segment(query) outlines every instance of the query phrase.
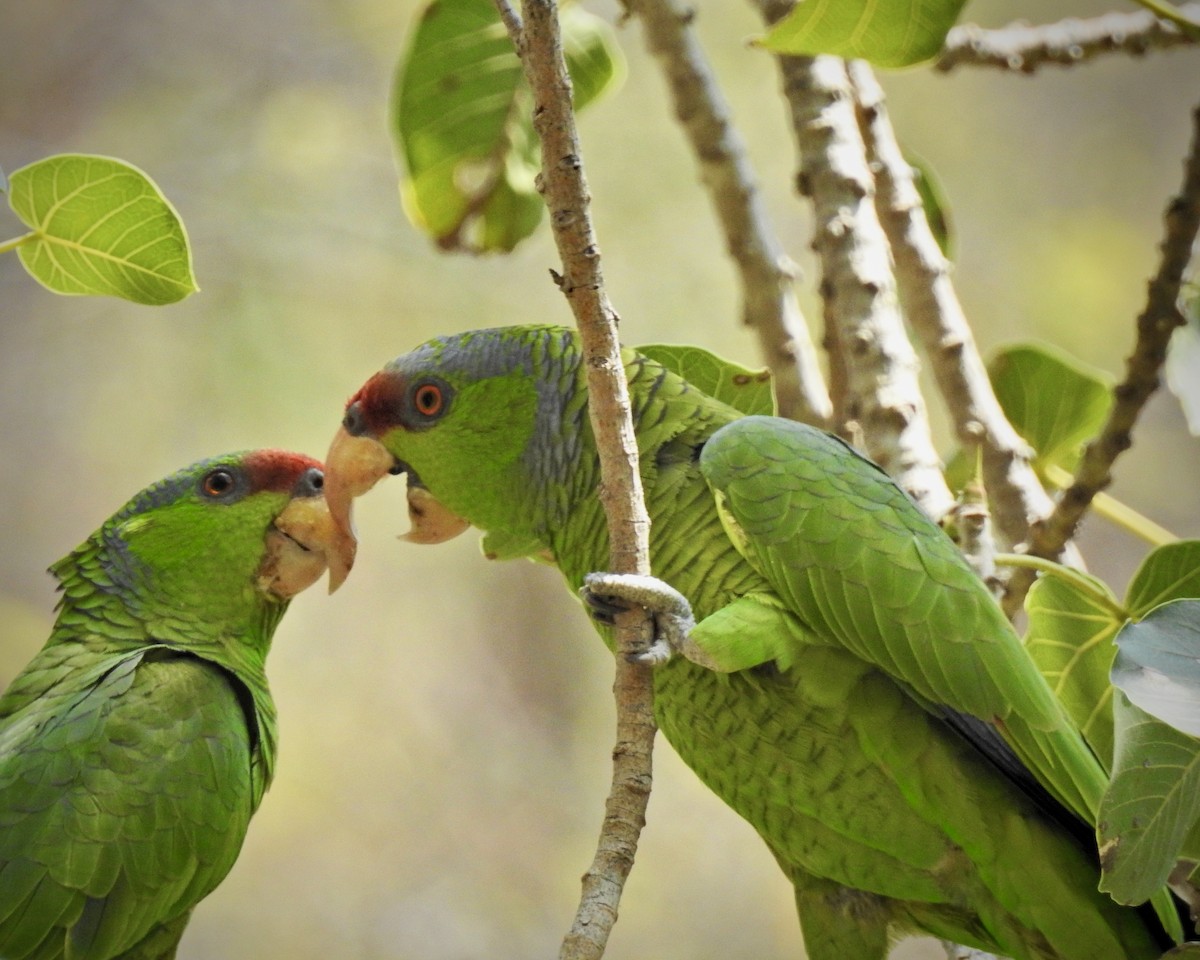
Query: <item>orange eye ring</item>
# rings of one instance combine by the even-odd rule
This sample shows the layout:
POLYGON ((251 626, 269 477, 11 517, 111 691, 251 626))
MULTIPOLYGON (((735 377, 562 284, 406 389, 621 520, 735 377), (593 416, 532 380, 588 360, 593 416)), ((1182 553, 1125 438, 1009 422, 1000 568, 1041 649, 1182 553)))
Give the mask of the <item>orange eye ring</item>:
POLYGON ((425 417, 434 417, 442 411, 444 403, 444 398, 442 390, 438 385, 431 383, 426 383, 417 387, 413 395, 414 407, 419 414, 425 417))

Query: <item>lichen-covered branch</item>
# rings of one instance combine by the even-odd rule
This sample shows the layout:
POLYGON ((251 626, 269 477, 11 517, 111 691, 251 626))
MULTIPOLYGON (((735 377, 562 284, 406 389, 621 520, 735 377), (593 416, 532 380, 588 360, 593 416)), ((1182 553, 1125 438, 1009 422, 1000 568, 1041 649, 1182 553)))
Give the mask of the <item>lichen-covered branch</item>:
POLYGON ((691 25, 696 12, 676 0, 623 0, 627 11, 641 21, 648 47, 657 58, 665 74, 675 113, 698 161, 701 179, 713 204, 730 255, 741 279, 744 322, 755 331, 774 376, 780 414, 827 428, 832 411, 815 352, 794 292, 794 269, 770 226, 743 141, 730 121, 730 111, 691 25))
MULTIPOLYGON (((1150 51, 1197 44, 1197 37, 1148 10, 1115 12, 1088 19, 1071 18, 1055 23, 1036 25, 1017 23, 998 29, 986 29, 973 25, 964 25, 953 28, 948 35, 942 52, 933 66, 937 71, 946 72, 964 66, 987 67, 1014 72, 1031 73, 1046 65, 1073 66, 1107 53, 1142 55, 1150 51)), ((1179 13, 1193 20, 1200 19, 1200 3, 1189 3, 1178 8, 1179 13)))
POLYGON ((875 188, 856 114, 854 97, 845 62, 836 57, 778 57, 800 155, 799 191, 812 200, 815 221, 813 246, 822 264, 821 290, 825 315, 826 343, 829 348, 835 417, 843 428, 848 422, 858 425, 866 451, 913 496, 929 515, 939 520, 953 505, 933 442, 918 378, 918 361, 902 319, 888 243, 875 207, 875 188))
MULTIPOLYGON (((1057 559, 1097 493, 1110 485, 1115 460, 1132 445, 1132 430, 1148 398, 1158 387, 1169 341, 1174 330, 1186 322, 1179 305, 1181 288, 1187 268, 1193 256, 1200 227, 1200 106, 1193 111, 1192 139, 1181 190, 1167 207, 1158 271, 1149 282, 1146 303, 1137 320, 1135 346, 1127 361, 1125 379, 1113 389, 1113 406, 1099 435, 1086 446, 1072 484, 1062 493, 1052 515, 1032 527, 1028 552, 1039 557, 1057 559)), ((1008 603, 1020 602, 1032 581, 1032 574, 1022 571, 1010 580, 1008 603)))
MULTIPOLYGON (((601 497, 609 531, 612 572, 649 574, 649 518, 644 505, 630 406, 617 335, 617 316, 604 291, 599 252, 588 209, 590 200, 573 113, 570 82, 563 57, 555 0, 524 0, 518 49, 533 96, 533 123, 541 141, 542 163, 539 186, 547 205, 563 272, 556 279, 572 309, 581 335, 589 393, 589 414, 601 460, 601 497)), ((617 705, 617 740, 613 755, 613 778, 595 858, 583 878, 583 892, 573 926, 565 938, 559 955, 566 960, 601 957, 615 919, 623 885, 632 867, 651 786, 654 732, 652 669, 625 656, 637 643, 645 615, 631 610, 617 617, 615 694, 617 705)), ((510 30, 518 29, 515 11, 501 12, 510 30)))
POLYGON ((887 112, 884 94, 869 65, 859 60, 849 65, 869 155, 874 162, 877 209, 891 247, 899 295, 908 322, 921 341, 962 449, 980 450, 984 484, 993 509, 993 522, 1009 545, 1024 542, 1030 523, 1048 515, 1053 505, 1031 465, 1032 451, 1008 422, 996 397, 951 279, 949 265, 929 227, 911 169, 902 154, 887 112))

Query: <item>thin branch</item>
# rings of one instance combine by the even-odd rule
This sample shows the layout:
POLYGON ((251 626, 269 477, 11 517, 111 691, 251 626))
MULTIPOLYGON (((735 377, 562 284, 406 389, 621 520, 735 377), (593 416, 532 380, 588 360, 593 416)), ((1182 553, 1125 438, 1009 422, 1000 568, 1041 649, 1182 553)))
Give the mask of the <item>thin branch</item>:
POLYGON ((663 68, 677 117, 699 163, 701 180, 707 190, 741 281, 744 322, 757 332, 761 348, 775 376, 775 388, 781 414, 827 428, 832 411, 815 351, 794 292, 795 272, 769 222, 743 142, 730 120, 730 110, 692 27, 695 11, 676 0, 623 0, 627 11, 641 20, 648 46, 663 68))
MULTIPOLYGON (((570 82, 563 57, 555 0, 523 0, 524 26, 517 46, 534 99, 533 122, 541 142, 542 164, 539 187, 547 204, 563 271, 557 280, 574 313, 582 341, 589 396, 589 414, 600 457, 602 501, 609 531, 612 572, 649 574, 648 517, 644 504, 630 406, 618 340, 616 314, 604 291, 599 251, 588 211, 590 199, 573 115, 570 82)), ((616 917, 621 891, 633 864, 651 786, 654 732, 652 668, 632 662, 627 654, 638 644, 645 614, 634 609, 617 616, 615 697, 617 708, 617 735, 613 755, 613 779, 595 857, 583 880, 583 894, 573 925, 560 950, 561 958, 601 957, 616 917)))
POLYGON ((843 426, 850 420, 860 427, 866 452, 904 487, 931 517, 939 520, 953 505, 933 442, 918 379, 918 362, 901 317, 888 243, 874 205, 874 185, 856 115, 854 98, 844 60, 826 56, 812 58, 784 56, 778 58, 801 158, 798 189, 812 200, 816 222, 813 246, 822 263, 821 295, 825 306, 826 338, 831 354, 831 382, 844 387, 844 395, 834 392, 835 415, 843 426))
MULTIPOLYGON (((1142 55, 1149 51, 1196 44, 1198 37, 1147 10, 1125 13, 1111 13, 1088 19, 1068 19, 1055 23, 1040 25, 1017 23, 998 29, 986 29, 973 25, 957 26, 949 32, 942 52, 934 66, 937 71, 948 72, 960 66, 990 67, 1013 72, 1031 73, 1046 65, 1073 66, 1107 53, 1142 55)), ((1194 20, 1200 17, 1200 3, 1189 3, 1178 8, 1179 13, 1194 20)))
MULTIPOLYGON (((1097 493, 1111 484, 1113 466, 1118 456, 1132 445, 1132 430, 1148 398, 1158 388, 1168 344, 1175 329, 1187 322, 1178 304, 1184 275, 1193 254, 1200 225, 1200 106, 1193 111, 1193 134, 1181 191, 1167 206, 1159 269, 1148 285, 1147 303, 1138 318, 1134 351, 1127 360, 1125 380, 1113 389, 1114 404, 1099 435, 1086 446, 1072 484, 1063 492, 1051 517, 1033 526, 1027 552, 1038 557, 1057 559, 1097 493)), ((1007 604, 1019 604, 1032 582, 1032 573, 1022 570, 1010 580, 1007 604)))
POLYGON ((866 61, 850 63, 868 155, 874 160, 877 208, 892 251, 899 294, 907 320, 920 339, 962 449, 979 448, 982 458, 983 482, 994 509, 993 519, 1001 535, 1012 545, 1025 541, 1030 523, 1049 515, 1053 505, 1031 465, 1033 452, 1010 425, 992 389, 991 382, 950 277, 950 267, 930 229, 910 167, 904 159, 888 115, 883 91, 866 61))

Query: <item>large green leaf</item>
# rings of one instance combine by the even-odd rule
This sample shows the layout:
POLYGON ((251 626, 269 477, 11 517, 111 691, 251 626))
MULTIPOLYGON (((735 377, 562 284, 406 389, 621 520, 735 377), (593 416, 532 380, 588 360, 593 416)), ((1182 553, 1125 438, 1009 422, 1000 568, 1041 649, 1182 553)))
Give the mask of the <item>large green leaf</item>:
MULTIPOLYGON (((1074 470, 1084 443, 1099 433, 1111 405, 1111 393, 1106 375, 1045 344, 1017 344, 1000 350, 988 364, 989 380, 1008 421, 1034 451, 1033 467, 1046 482, 1048 472, 1074 470)), ((960 489, 969 477, 975 460, 958 451, 946 469, 947 480, 953 489, 960 489)))
POLYGON ((768 369, 751 369, 729 361, 701 348, 687 345, 646 345, 638 347, 638 351, 682 377, 703 392, 749 415, 774 415, 776 409, 771 377, 768 369))
MULTIPOLYGON (((1134 902, 1172 870, 1178 858, 1200 858, 1200 836, 1196 824, 1200 813, 1200 741, 1129 702, 1125 694, 1118 690, 1114 698, 1117 751, 1113 777, 1102 806, 1101 837, 1106 846, 1104 887, 1120 900, 1134 902)), ((1116 638, 1121 647, 1114 664, 1112 679, 1116 685, 1131 687, 1135 698, 1156 714, 1177 722, 1189 714, 1200 680, 1200 602, 1200 540, 1171 543, 1152 551, 1130 581, 1126 604, 1132 618, 1116 638)))
POLYGON ((1143 616, 1159 605, 1175 599, 1200 598, 1200 540, 1181 540, 1157 548, 1145 558, 1131 580, 1127 592, 1126 605, 1135 618, 1143 616))
POLYGON ((1116 745, 1113 778, 1101 802, 1098 826, 1103 876, 1099 887, 1123 903, 1142 903, 1166 882, 1200 813, 1200 754, 1198 741, 1152 718, 1129 702, 1123 693, 1117 692, 1114 698, 1116 745))
MULTIPOLYGON (((532 233, 540 221, 544 205, 535 188, 540 159, 530 116, 531 96, 509 38, 491 0, 433 0, 424 9, 397 72, 392 99, 391 130, 404 167, 400 190, 408 216, 443 248, 506 252, 532 233)), ((565 55, 573 83, 577 110, 611 86, 620 73, 617 48, 607 24, 574 5, 560 10, 565 55)))
POLYGON ((1108 379, 1102 372, 1090 368, 1066 354, 1042 344, 1023 344, 1009 347, 997 354, 988 365, 989 375, 998 399, 1012 425, 1036 451, 1034 467, 1043 471, 1049 464, 1070 470, 1076 465, 1081 445, 1100 431, 1111 405, 1111 394, 1108 379))
POLYGON ((763 40, 764 47, 779 53, 808 55, 827 54, 864 59, 882 67, 898 67, 914 64, 933 57, 940 51, 947 33, 957 19, 967 0, 801 0, 789 15, 777 23, 763 40))
POLYGON ((1115 651, 1112 641, 1125 619, 1115 598, 1103 582, 1080 572, 1063 570, 1063 576, 1042 576, 1034 583, 1026 598, 1028 626, 1025 643, 1031 656, 1105 767, 1111 766, 1113 752, 1112 689, 1108 678, 1115 651))
POLYGON ((171 205, 145 173, 122 161, 102 156, 66 154, 50 157, 14 171, 9 178, 9 203, 15 213, 34 232, 17 247, 19 257, 30 274, 51 291, 74 295, 111 295, 146 304, 165 304, 177 301, 197 290, 185 228, 171 205))

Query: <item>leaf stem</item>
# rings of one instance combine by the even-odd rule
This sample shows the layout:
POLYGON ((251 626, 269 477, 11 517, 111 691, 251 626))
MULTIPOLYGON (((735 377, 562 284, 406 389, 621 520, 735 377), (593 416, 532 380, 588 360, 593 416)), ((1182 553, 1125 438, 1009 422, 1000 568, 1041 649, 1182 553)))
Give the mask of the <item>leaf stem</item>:
POLYGON ((1129 620, 1133 615, 1110 595, 1082 572, 1036 555, 1003 553, 995 555, 995 565, 1020 568, 1055 577, 1067 583, 1102 607, 1123 620, 1129 620))
POLYGON ((0 254, 14 250, 20 246, 36 237, 38 232, 32 230, 31 232, 4 242, 0 242, 0 254))
POLYGON ((1194 37, 1200 35, 1200 24, 1178 9, 1172 4, 1155 0, 1135 0, 1142 6, 1150 10, 1158 17, 1176 24, 1185 32, 1194 37))
MULTIPOLYGON (((1095 512, 1122 529, 1157 547, 1178 541, 1179 537, 1133 508, 1103 492, 1098 492, 1093 499, 1092 507, 1095 512)), ((1045 467, 1047 478, 1060 489, 1065 489, 1071 485, 1073 478, 1069 472, 1054 464, 1050 464, 1045 467)))

